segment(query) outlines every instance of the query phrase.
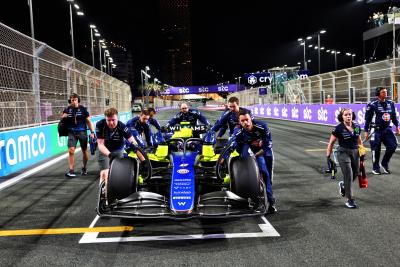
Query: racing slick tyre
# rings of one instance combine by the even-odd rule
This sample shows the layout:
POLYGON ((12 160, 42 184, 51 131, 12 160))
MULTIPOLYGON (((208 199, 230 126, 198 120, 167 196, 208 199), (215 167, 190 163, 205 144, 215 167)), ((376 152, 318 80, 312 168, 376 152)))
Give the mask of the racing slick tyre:
POLYGON ((246 199, 250 198, 253 202, 259 204, 260 194, 260 182, 259 169, 256 160, 252 157, 240 158, 242 157, 233 157, 230 162, 230 167, 229 169, 231 181, 231 191, 241 197, 246 199))
POLYGON ((117 200, 122 199, 137 191, 138 177, 138 164, 137 160, 133 158, 128 157, 126 158, 115 158, 112 162, 110 167, 108 180, 107 187, 107 198, 109 203, 113 203, 117 200))

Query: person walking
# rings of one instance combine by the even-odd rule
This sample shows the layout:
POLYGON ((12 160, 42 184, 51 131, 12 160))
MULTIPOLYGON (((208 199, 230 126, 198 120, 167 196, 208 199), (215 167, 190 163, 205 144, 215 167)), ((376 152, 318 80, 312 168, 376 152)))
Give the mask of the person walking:
POLYGON ((389 162, 397 147, 397 141, 391 126, 391 121, 395 125, 397 134, 400 133, 399 123, 397 118, 396 111, 393 101, 387 99, 387 89, 384 87, 377 87, 375 93, 377 99, 368 103, 365 114, 365 123, 364 127, 365 133, 365 140, 370 139, 370 143, 372 154, 373 169, 372 173, 376 175, 381 175, 381 169, 384 174, 390 174, 391 172, 389 168, 389 162), (380 156, 381 146, 382 142, 385 146, 387 148, 380 164, 380 156))
POLYGON ((69 171, 65 175, 68 177, 76 177, 74 170, 75 161, 74 156, 75 151, 78 140, 81 147, 83 158, 83 166, 81 170, 81 175, 87 175, 87 164, 88 160, 87 143, 88 145, 87 126, 88 126, 90 130, 90 138, 94 138, 94 128, 91 122, 89 113, 87 110, 87 108, 80 104, 80 97, 75 93, 70 95, 68 102, 69 106, 62 111, 62 117, 66 122, 68 130, 68 159, 69 171))
POLYGON ((359 170, 359 154, 358 149, 361 144, 362 146, 361 133, 361 129, 359 125, 354 122, 356 116, 350 108, 345 108, 340 111, 337 118, 340 123, 333 129, 326 151, 326 155, 329 161, 336 139, 339 143, 338 154, 338 160, 343 176, 343 181, 339 181, 339 188, 341 196, 347 198, 346 207, 351 208, 358 208, 353 196, 352 183, 357 177, 359 170))

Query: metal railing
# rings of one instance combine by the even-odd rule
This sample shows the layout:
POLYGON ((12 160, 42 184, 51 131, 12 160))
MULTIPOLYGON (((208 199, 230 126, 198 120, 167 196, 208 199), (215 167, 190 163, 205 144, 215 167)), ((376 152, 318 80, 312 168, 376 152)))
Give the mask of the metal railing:
POLYGON ((366 103, 375 98, 375 88, 379 86, 383 86, 387 88, 389 98, 396 102, 400 102, 399 91, 399 74, 400 59, 396 59, 394 65, 391 59, 340 70, 312 76, 305 79, 290 80, 283 83, 284 89, 284 93, 274 93, 270 89, 266 95, 259 95, 258 87, 231 94, 239 98, 241 105, 248 106, 256 104, 279 104, 283 103, 288 104, 302 103, 309 104, 324 104, 329 94, 333 99, 333 103, 366 103))
POLYGON ((62 111, 68 105, 67 100, 71 93, 76 93, 80 96, 81 104, 87 107, 91 115, 101 115, 107 107, 115 107, 121 112, 129 111, 131 104, 131 93, 129 85, 54 49, 42 42, 33 39, 5 25, 0 22, 0 130, 14 129, 34 125, 38 125, 53 122, 59 119, 62 111))

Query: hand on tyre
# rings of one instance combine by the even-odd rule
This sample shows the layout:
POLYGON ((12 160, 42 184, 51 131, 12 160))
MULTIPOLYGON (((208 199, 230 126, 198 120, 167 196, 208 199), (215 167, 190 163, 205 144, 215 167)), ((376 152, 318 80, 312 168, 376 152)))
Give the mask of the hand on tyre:
POLYGON ((117 152, 110 152, 108 156, 110 159, 119 158, 120 156, 121 155, 117 152))

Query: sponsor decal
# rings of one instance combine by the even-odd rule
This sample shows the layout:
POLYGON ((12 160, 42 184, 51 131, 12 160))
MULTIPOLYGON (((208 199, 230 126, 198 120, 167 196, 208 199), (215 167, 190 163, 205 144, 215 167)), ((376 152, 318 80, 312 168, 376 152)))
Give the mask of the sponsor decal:
POLYGON ((382 119, 387 122, 390 121, 391 118, 389 113, 385 113, 382 115, 382 119))
POLYGON ((276 106, 273 110, 274 114, 275 117, 279 117, 279 110, 276 106))
POLYGON ((282 117, 287 118, 288 116, 288 111, 286 107, 283 107, 281 111, 282 117))
POLYGON ((271 116, 271 108, 269 107, 267 107, 267 116, 271 116))
POLYGON ((182 168, 189 166, 188 165, 190 164, 186 163, 183 163, 178 166, 182 168))
POLYGON ((365 113, 366 109, 364 106, 364 108, 358 111, 357 114, 357 122, 361 125, 365 123, 365 113))
POLYGON ((318 121, 325 121, 325 123, 328 119, 328 112, 325 108, 324 110, 321 106, 320 110, 319 108, 317 113, 318 117, 318 121))
POLYGON ((257 77, 256 77, 253 75, 252 75, 248 77, 248 83, 251 85, 253 85, 257 83, 257 77))
POLYGON ((299 110, 295 107, 291 110, 291 114, 292 118, 297 119, 299 118, 299 110))
POLYGON ((174 196, 173 199, 189 199, 190 201, 191 197, 192 196, 174 196))
POLYGON ((307 107, 306 107, 303 112, 303 116, 305 120, 311 120, 312 118, 312 110, 307 107))
POLYGON ((180 169, 176 171, 180 174, 185 174, 189 173, 189 170, 187 169, 180 169))

